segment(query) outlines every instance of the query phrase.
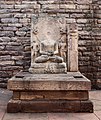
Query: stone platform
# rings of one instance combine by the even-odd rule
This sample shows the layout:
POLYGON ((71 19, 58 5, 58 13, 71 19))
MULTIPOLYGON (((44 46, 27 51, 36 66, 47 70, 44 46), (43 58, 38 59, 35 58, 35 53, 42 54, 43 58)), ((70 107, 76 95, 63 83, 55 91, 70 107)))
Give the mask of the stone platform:
POLYGON ((91 84, 89 80, 83 76, 80 72, 67 72, 67 74, 32 74, 28 72, 24 72, 22 71, 8 81, 8 89, 14 92, 11 100, 8 103, 7 108, 7 112, 13 113, 14 112, 93 112, 93 105, 91 101, 89 99, 89 92, 88 92, 91 88, 91 84))

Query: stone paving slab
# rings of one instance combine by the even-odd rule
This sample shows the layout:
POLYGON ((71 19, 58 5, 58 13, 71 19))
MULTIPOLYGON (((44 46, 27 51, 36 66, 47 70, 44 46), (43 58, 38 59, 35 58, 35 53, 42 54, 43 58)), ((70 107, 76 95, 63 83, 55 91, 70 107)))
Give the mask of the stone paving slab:
POLYGON ((42 114, 38 113, 17 113, 13 114, 9 113, 6 113, 3 119, 4 120, 48 120, 48 116, 47 113, 40 113, 42 114))
POLYGON ((94 105, 94 110, 97 111, 101 111, 101 91, 99 90, 95 90, 97 91, 91 91, 90 94, 90 98, 94 105))
POLYGON ((3 105, 1 106, 6 105, 7 105, 8 100, 12 97, 12 92, 5 89, 0 89, 0 106, 3 105))
POLYGON ((98 118, 92 113, 88 114, 90 113, 64 113, 66 114, 62 113, 54 113, 56 114, 52 113, 49 113, 48 116, 49 119, 47 120, 98 120, 98 118))
POLYGON ((12 94, 13 93, 5 89, 0 89, 0 120, 3 120, 3 118, 5 114, 8 100, 11 98, 12 94))
POLYGON ((101 120, 101 110, 99 111, 95 111, 94 113, 97 117, 99 120, 101 120))
POLYGON ((48 116, 47 113, 40 113, 42 114, 38 113, 35 113, 33 114, 34 113, 30 114, 29 115, 30 120, 48 120, 48 116))
POLYGON ((88 114, 90 113, 40 113, 42 114, 38 113, 28 113, 30 114, 26 113, 20 113, 10 114, 6 113, 3 119, 4 120, 99 120, 99 117, 96 117, 98 116, 92 113, 88 114))
POLYGON ((101 100, 101 90, 91 90, 93 91, 89 92, 90 93, 89 96, 90 94, 90 99, 93 100, 101 100))
POLYGON ((94 106, 94 110, 97 111, 101 111, 101 100, 92 100, 94 106))
POLYGON ((6 106, 0 106, 0 120, 2 120, 2 118, 3 118, 6 111, 6 106))

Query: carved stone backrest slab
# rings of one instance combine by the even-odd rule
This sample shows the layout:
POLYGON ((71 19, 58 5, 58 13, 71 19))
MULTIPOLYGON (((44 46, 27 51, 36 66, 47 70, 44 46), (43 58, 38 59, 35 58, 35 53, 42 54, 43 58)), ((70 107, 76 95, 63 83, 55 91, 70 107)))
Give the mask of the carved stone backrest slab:
POLYGON ((78 37, 77 26, 75 23, 67 24, 67 19, 64 17, 50 16, 46 16, 46 15, 44 16, 33 16, 32 19, 31 38, 31 66, 29 70, 29 71, 33 73, 65 73, 68 71, 78 71, 78 37))

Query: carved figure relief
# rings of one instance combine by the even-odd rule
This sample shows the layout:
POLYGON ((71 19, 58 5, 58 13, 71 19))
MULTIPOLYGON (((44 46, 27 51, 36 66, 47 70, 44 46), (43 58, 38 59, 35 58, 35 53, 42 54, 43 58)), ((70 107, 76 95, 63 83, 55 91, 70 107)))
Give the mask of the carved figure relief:
POLYGON ((59 54, 58 47, 58 43, 55 41, 48 38, 47 39, 40 42, 40 47, 39 52, 40 56, 35 59, 35 63, 42 63, 47 62, 62 63, 63 62, 63 58, 57 55, 59 54))
POLYGON ((68 51, 67 44, 67 38, 66 27, 66 23, 65 18, 54 17, 44 16, 46 17, 42 17, 38 16, 40 17, 33 17, 32 22, 31 39, 31 66, 29 70, 30 72, 35 73, 66 73, 67 66, 67 49, 68 51))

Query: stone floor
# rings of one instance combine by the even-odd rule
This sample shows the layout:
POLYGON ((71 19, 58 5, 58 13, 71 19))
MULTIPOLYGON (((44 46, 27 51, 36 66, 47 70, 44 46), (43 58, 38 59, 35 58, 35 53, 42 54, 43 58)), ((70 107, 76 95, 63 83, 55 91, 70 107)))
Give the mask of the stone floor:
POLYGON ((90 99, 93 101, 94 105, 94 113, 14 113, 16 114, 9 113, 9 115, 6 111, 6 107, 7 103, 10 98, 12 94, 13 93, 5 89, 0 89, 0 120, 101 120, 101 91, 96 91, 98 90, 94 91, 95 90, 91 91, 90 92, 90 99))

